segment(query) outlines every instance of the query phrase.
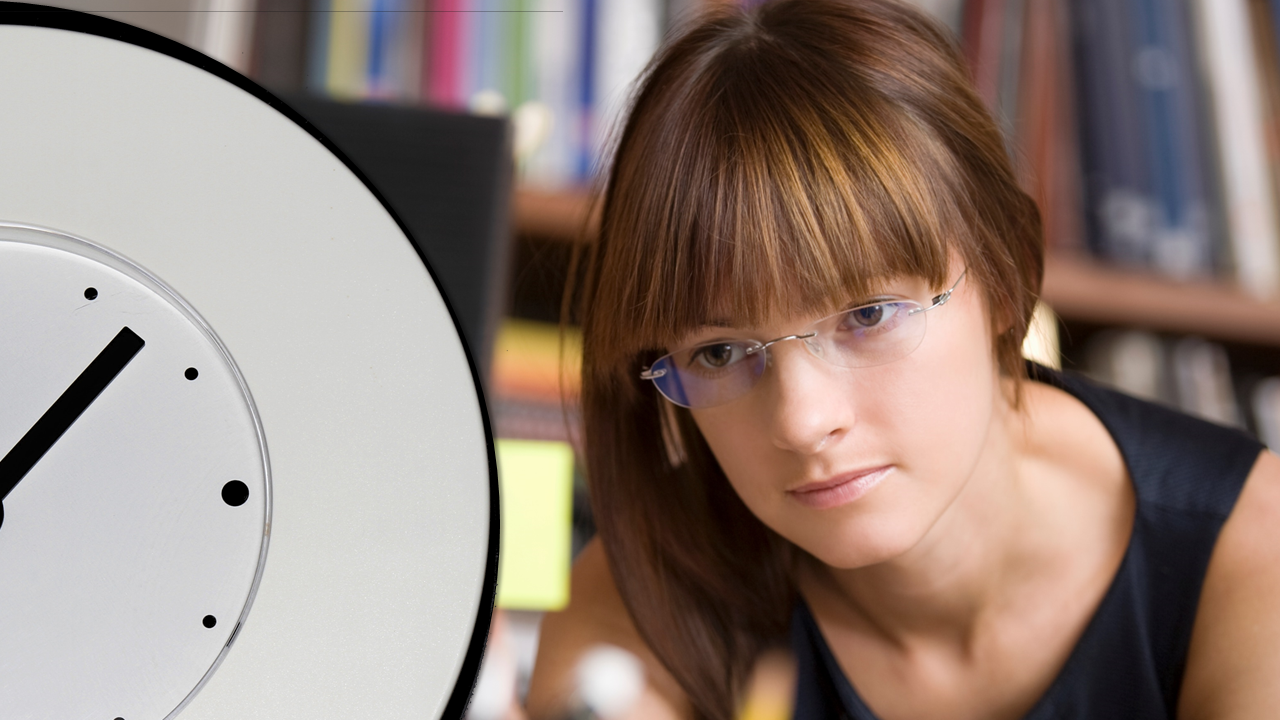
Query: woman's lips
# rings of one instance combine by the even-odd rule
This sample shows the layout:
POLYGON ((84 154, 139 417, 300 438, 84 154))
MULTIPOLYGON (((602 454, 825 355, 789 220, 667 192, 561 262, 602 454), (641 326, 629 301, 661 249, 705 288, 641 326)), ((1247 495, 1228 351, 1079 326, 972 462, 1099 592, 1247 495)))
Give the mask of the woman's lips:
POLYGON ((819 509, 831 508, 858 500, 873 488, 892 471, 892 465, 865 470, 861 470, 835 477, 829 480, 811 483, 789 491, 787 493, 803 505, 819 509))

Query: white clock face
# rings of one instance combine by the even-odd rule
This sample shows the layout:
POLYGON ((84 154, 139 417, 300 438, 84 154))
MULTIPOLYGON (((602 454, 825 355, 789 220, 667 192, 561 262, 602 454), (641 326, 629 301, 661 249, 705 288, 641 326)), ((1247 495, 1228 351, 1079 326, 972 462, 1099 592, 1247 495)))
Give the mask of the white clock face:
POLYGON ((53 231, 0 223, 0 504, 0 713, 6 717, 150 720, 174 716, 221 662, 247 613, 263 569, 270 523, 269 469, 261 426, 245 383, 225 347, 196 311, 147 271, 97 245, 53 231))

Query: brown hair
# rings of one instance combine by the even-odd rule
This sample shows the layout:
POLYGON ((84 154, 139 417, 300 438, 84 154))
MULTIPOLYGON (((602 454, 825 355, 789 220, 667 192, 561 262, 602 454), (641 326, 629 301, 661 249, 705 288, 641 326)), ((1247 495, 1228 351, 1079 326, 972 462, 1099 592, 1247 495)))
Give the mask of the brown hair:
POLYGON ((582 404, 586 465, 595 516, 614 578, 642 637, 682 685, 699 717, 730 718, 738 688, 758 651, 784 637, 793 601, 792 547, 754 518, 732 489, 686 411, 669 405, 638 374, 671 343, 715 314, 743 326, 782 316, 831 310, 891 276, 919 276, 940 288, 949 276, 948 250, 956 250, 987 301, 999 367, 1010 377, 1024 376, 1020 348, 1040 287, 1044 254, 1038 210, 1017 185, 999 132, 983 106, 946 31, 916 9, 891 0, 776 0, 746 11, 720 6, 658 52, 635 93, 601 199, 599 237, 587 250, 575 305, 584 331, 582 404))

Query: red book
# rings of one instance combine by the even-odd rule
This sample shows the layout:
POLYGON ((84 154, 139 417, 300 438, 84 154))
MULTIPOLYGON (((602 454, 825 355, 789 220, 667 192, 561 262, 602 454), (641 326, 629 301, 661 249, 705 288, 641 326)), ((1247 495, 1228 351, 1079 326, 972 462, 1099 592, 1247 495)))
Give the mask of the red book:
POLYGON ((462 108, 466 106, 464 69, 466 48, 464 46, 467 3, 463 0, 431 0, 430 22, 424 23, 425 38, 423 55, 425 64, 422 80, 424 84, 422 96, 429 102, 441 107, 462 108))
POLYGON ((1004 39, 1005 0, 968 0, 964 6, 962 22, 962 38, 965 51, 976 88, 988 107, 994 110, 998 106, 1001 72, 1000 60, 1004 39))

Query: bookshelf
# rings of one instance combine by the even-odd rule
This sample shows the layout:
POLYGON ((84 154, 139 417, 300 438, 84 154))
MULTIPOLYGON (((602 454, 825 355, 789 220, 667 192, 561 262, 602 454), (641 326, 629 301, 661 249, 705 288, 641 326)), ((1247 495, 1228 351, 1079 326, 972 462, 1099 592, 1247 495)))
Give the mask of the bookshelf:
MULTIPOLYGON (((1040 201, 1050 248, 1042 297, 1058 316, 1064 364, 1107 380, 1126 352, 1112 340, 1129 332, 1171 359, 1152 373, 1177 373, 1176 344, 1203 337, 1229 365, 1246 407, 1255 377, 1280 377, 1280 226, 1268 228, 1274 177, 1280 178, 1280 153, 1266 144, 1262 129, 1280 127, 1280 73, 1268 0, 1197 0, 1176 4, 1111 3, 1106 0, 908 0, 938 15, 961 40, 978 88, 1008 138, 1024 187, 1040 201), (1259 97, 1253 112, 1222 93, 1244 69, 1259 97), (1226 172, 1222 177, 1248 176, 1262 185, 1241 188, 1217 182, 1227 158, 1245 163, 1252 173, 1226 172), (1166 279, 1200 273, 1218 278, 1189 283, 1166 279), (1165 58, 1155 70, 1137 61, 1165 58), (1234 122, 1247 114, 1250 127, 1234 128, 1234 122), (1153 72, 1116 72, 1139 65, 1153 72)), ((600 149, 591 138, 610 123, 620 93, 672 25, 708 4, 757 0, 575 0, 553 6, 522 5, 529 13, 455 15, 453 8, 480 8, 479 0, 156 0, 173 3, 251 3, 263 11, 245 43, 248 71, 273 90, 325 92, 348 98, 508 113, 514 129, 517 166, 524 181, 511 199, 512 240, 508 303, 499 310, 512 318, 554 323, 574 241, 590 241, 588 195, 580 189, 588 180, 600 149), (600 42, 626 36, 637 43, 600 42), (357 12, 325 13, 340 6, 357 12)), ((522 435, 551 424, 536 401, 494 393, 500 425, 522 435)), ((191 41, 217 55, 209 37, 192 29, 191 41)), ((1278 392, 1273 413, 1280 447, 1280 397, 1278 392)), ((534 354, 513 350, 512 355, 530 363, 534 354)))
MULTIPOLYGON (((1048 256, 1042 296, 1064 322, 1108 326, 1140 327, 1159 332, 1198 335, 1220 341, 1280 348, 1280 300, 1259 300, 1221 281, 1174 281, 1147 273, 1119 269, 1076 253, 1058 252, 1048 256)), ((578 242, 589 206, 587 194, 579 191, 554 192, 520 187, 513 196, 513 227, 517 238, 536 238, 541 241, 578 242)))
POLYGON ((572 242, 579 238, 583 223, 589 210, 589 199, 585 192, 564 191, 556 192, 521 186, 513 193, 512 218, 513 228, 517 237, 534 237, 572 242))

